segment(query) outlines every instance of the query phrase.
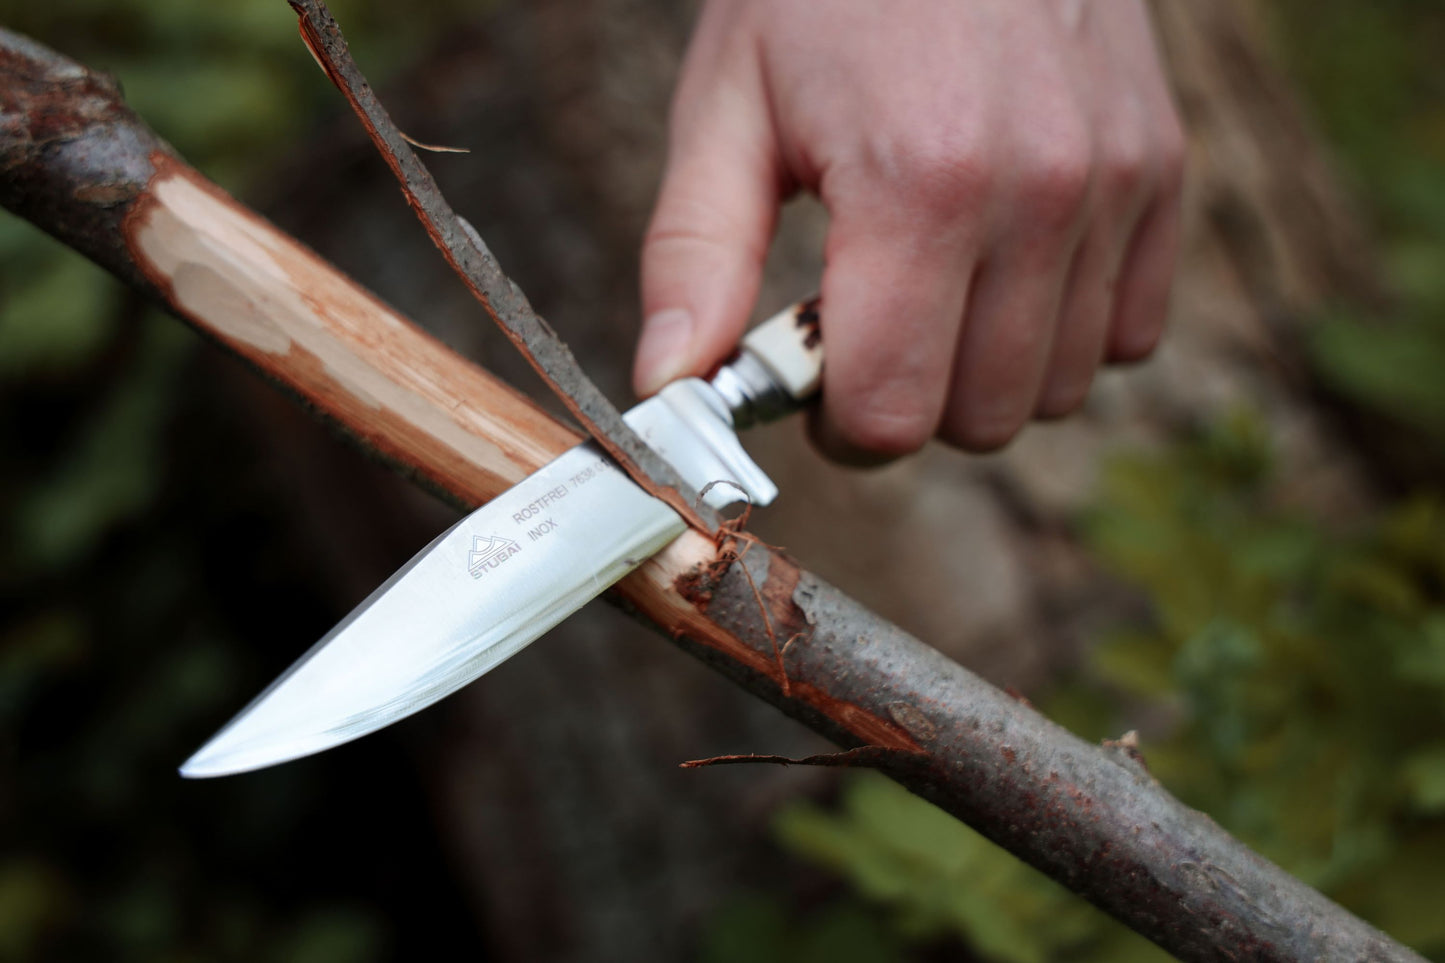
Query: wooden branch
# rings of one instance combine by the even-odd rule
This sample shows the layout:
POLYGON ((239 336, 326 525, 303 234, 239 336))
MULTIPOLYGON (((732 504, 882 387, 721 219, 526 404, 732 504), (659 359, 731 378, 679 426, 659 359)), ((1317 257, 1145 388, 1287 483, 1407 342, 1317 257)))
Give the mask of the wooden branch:
POLYGON ((412 148, 415 142, 398 129, 353 60, 339 27, 322 0, 287 0, 298 14, 301 36, 318 63, 350 103, 373 142, 401 184, 405 197, 448 262, 528 361, 583 426, 639 485, 674 509, 698 531, 712 532, 716 516, 699 500, 695 491, 624 423, 619 413, 581 370, 568 347, 534 311, 520 288, 507 277, 479 235, 457 216, 412 148))
MULTIPOLYGON (((757 544, 730 565, 711 539, 691 530, 617 586, 615 598, 699 658, 846 748, 863 747, 880 768, 1178 956, 1188 960, 1416 960, 1420 958, 1250 851, 1205 816, 1180 804, 1152 779, 1126 745, 1090 746, 870 612, 781 555, 757 544), (793 639, 784 651, 786 685, 775 662, 771 637, 793 639)), ((118 101, 113 85, 43 48, 0 30, 0 202, 84 252, 236 352, 339 423, 363 444, 394 459, 467 505, 484 501, 578 440, 524 399, 434 341, 315 256, 186 167, 118 101)))

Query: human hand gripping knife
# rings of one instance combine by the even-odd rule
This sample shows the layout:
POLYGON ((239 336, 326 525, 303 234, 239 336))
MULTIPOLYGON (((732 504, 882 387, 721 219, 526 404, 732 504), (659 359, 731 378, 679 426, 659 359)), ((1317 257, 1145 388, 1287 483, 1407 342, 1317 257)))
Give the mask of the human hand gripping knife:
MULTIPOLYGON (((499 665, 663 548, 687 528, 679 514, 640 488, 592 441, 572 449, 444 532, 387 580, 180 767, 182 776, 200 778, 250 771, 311 754, 365 735, 431 705, 499 665)), ((747 333, 737 355, 708 381, 692 378, 675 381, 622 417, 714 509, 745 500, 758 507, 772 502, 778 490, 741 447, 734 430, 778 417, 799 407, 819 388, 822 360, 816 301, 798 303, 747 333)))

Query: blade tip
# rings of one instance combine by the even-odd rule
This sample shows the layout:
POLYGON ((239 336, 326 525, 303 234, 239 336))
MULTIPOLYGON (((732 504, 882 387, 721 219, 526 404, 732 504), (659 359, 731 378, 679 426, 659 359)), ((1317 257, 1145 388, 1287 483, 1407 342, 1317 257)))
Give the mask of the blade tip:
POLYGON ((193 757, 178 767, 177 772, 181 778, 191 780, 210 778, 229 774, 230 770, 220 768, 195 757, 193 757))
POLYGON ((247 763, 244 757, 239 759, 234 752, 218 751, 214 744, 208 744, 194 754, 177 768, 181 778, 191 780, 212 778, 236 774, 258 768, 264 767, 267 763, 247 763))

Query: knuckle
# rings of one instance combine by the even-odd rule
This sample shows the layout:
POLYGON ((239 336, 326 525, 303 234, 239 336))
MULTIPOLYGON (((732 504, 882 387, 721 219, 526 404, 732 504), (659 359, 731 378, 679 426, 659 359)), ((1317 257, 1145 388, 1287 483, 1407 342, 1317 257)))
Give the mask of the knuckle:
POLYGON ((654 214, 644 236, 644 245, 666 244, 677 241, 702 241, 713 242, 738 234, 737 216, 723 206, 698 196, 694 191, 673 190, 665 195, 654 214))
POLYGON ((644 235, 641 247, 644 261, 662 258, 693 256, 701 258, 714 258, 720 256, 737 256, 761 263, 767 254, 766 241, 760 239, 741 222, 736 214, 719 209, 717 205, 686 201, 676 201, 653 217, 644 235))
POLYGON ((1021 204, 1037 226, 1056 231, 1070 230, 1076 225, 1083 212, 1088 199, 1094 176, 1093 148, 1085 134, 1077 133, 1059 135, 1028 149, 1018 186, 1021 204))
POLYGON ((1156 164, 1163 159, 1153 156, 1140 137, 1121 138, 1100 163, 1099 175, 1101 192, 1110 198, 1118 200, 1130 200, 1140 196, 1153 178, 1156 164))
POLYGON ((686 229, 649 231, 642 242, 641 254, 644 270, 654 267, 665 267, 670 270, 677 265, 697 261, 704 263, 715 259, 725 253, 725 246, 718 236, 686 229))
POLYGON ((888 138, 872 146, 870 162, 894 195, 920 210, 941 219, 977 211, 986 201, 994 187, 995 175, 991 161, 966 135, 955 132, 921 138, 916 136, 888 138))

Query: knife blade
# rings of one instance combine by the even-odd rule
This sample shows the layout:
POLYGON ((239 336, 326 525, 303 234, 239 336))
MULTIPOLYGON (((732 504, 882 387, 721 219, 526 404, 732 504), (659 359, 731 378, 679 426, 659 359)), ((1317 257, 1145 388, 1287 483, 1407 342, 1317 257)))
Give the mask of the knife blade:
MULTIPOLYGON (((372 593, 179 768, 183 777, 202 778, 245 772, 306 756, 363 736, 435 703, 505 661, 655 554, 685 530, 687 524, 672 509, 640 488, 592 441, 573 448, 442 533, 372 593)), ((822 359, 816 300, 800 302, 758 326, 744 338, 738 354, 709 380, 681 379, 625 413, 624 420, 716 509, 742 501, 761 507, 775 499, 778 490, 740 445, 735 429, 778 417, 802 405, 819 387, 822 359)))

